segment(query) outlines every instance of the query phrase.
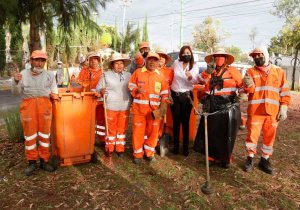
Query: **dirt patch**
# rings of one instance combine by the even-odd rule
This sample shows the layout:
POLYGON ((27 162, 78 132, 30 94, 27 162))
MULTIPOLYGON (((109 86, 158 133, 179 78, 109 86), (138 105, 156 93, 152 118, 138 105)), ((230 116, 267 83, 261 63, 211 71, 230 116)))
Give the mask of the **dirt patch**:
MULTIPOLYGON (((215 192, 212 196, 203 195, 200 189, 205 180, 205 171, 204 156, 192 151, 189 157, 170 155, 164 158, 157 157, 158 161, 152 164, 144 160, 140 166, 136 166, 132 162, 130 144, 127 145, 125 158, 120 159, 114 154, 111 162, 104 157, 102 148, 96 148, 99 155, 99 163, 59 168, 55 173, 48 173, 38 170, 34 176, 25 177, 23 172, 26 167, 23 144, 10 142, 2 126, 0 130, 0 209, 131 209, 300 209, 300 163, 299 159, 300 145, 300 94, 293 92, 293 103, 290 108, 288 119, 280 124, 275 145, 275 151, 271 161, 275 169, 274 175, 265 174, 256 168, 252 173, 245 173, 242 169, 246 155, 244 145, 245 131, 240 131, 234 151, 234 163, 230 169, 225 170, 217 166, 211 166, 211 177, 215 192)), ((259 161, 257 156, 256 165, 259 161)))

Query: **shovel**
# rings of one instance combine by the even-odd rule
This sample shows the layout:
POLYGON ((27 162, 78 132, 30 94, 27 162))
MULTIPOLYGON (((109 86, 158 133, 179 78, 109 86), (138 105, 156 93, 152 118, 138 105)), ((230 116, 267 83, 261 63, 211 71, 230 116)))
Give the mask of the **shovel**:
POLYGON ((163 131, 162 136, 159 140, 159 152, 161 157, 163 157, 167 154, 169 149, 168 150, 169 140, 169 135, 168 137, 165 133, 166 127, 166 114, 164 117, 163 131))
POLYGON ((205 194, 211 194, 215 191, 214 190, 211 184, 210 179, 209 167, 208 152, 208 139, 207 122, 207 118, 209 114, 207 113, 203 113, 204 118, 205 134, 205 149, 206 167, 206 181, 202 187, 201 186, 201 191, 205 194))

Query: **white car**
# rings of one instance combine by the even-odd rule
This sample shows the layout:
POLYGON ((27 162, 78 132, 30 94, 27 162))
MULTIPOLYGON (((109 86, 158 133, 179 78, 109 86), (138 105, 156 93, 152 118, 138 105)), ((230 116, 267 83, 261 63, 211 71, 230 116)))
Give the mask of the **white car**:
MULTIPOLYGON (((206 53, 205 52, 197 51, 193 51, 194 59, 196 63, 197 63, 200 68, 199 69, 199 73, 200 73, 206 69, 207 67, 207 65, 205 61, 204 60, 204 59, 206 55, 206 53)), ((167 54, 171 57, 172 57, 173 61, 172 63, 167 66, 171 66, 175 60, 179 58, 179 51, 175 51, 177 52, 171 52, 167 54)))

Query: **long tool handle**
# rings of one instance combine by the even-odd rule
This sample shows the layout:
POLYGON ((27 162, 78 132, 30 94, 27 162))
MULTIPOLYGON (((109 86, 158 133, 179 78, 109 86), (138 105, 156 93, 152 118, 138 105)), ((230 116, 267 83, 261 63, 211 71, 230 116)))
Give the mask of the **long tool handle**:
MULTIPOLYGON (((107 116, 106 101, 106 95, 104 92, 103 97, 103 105, 104 109, 105 125, 105 129, 106 137, 108 137, 108 125, 107 116)), ((103 88, 106 88, 105 84, 105 80, 104 73, 103 74, 103 81, 102 79, 103 84, 103 88)))
POLYGON ((205 134, 205 149, 206 165, 206 180, 209 184, 210 180, 209 167, 208 152, 208 138, 207 123, 207 116, 208 116, 205 112, 204 114, 204 118, 205 134))

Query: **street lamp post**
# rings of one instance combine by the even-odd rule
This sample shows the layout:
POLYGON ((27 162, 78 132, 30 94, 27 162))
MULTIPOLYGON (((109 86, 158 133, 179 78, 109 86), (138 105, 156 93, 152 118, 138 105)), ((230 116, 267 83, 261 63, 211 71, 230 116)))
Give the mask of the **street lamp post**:
POLYGON ((122 0, 123 12, 122 27, 122 31, 123 39, 121 41, 121 47, 120 52, 122 53, 123 48, 124 36, 124 29, 125 21, 126 11, 126 7, 128 7, 132 2, 132 0, 122 0))

